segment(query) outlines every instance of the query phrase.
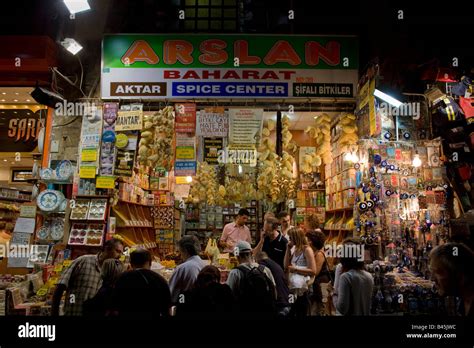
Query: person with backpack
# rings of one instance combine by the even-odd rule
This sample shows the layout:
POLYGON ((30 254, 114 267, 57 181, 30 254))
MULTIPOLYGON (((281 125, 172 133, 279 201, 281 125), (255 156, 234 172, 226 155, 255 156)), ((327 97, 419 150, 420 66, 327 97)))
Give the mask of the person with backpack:
POLYGON ((239 265, 229 273, 227 283, 231 289, 236 301, 236 309, 239 314, 251 314, 251 317, 272 317, 276 315, 276 290, 275 281, 271 272, 268 268, 253 261, 252 253, 252 249, 249 243, 245 241, 241 241, 236 244, 236 255, 239 265))

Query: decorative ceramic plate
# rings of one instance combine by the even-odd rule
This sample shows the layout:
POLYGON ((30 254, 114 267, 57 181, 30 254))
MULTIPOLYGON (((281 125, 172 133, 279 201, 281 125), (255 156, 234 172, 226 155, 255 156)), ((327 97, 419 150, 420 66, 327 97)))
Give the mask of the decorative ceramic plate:
POLYGON ((32 191, 32 195, 31 198, 34 199, 38 196, 38 194, 39 190, 37 185, 33 185, 32 191))
POLYGON ((51 232, 51 238, 54 240, 59 240, 63 238, 64 234, 64 225, 58 221, 54 224, 53 225, 51 232))
POLYGON ((37 204, 40 209, 40 210, 44 211, 49 212, 56 210, 64 199, 64 195, 61 192, 53 190, 45 190, 40 193, 37 198, 37 204))
POLYGON ((67 201, 65 198, 61 203, 59 207, 59 211, 62 212, 64 212, 66 210, 67 206, 67 201))
POLYGON ((71 162, 67 160, 62 160, 58 165, 56 169, 56 175, 57 179, 62 180, 67 180, 72 176, 73 172, 73 166, 71 162))
POLYGON ((50 168, 43 168, 42 170, 41 168, 40 175, 41 179, 46 180, 50 180, 54 179, 54 173, 52 169, 50 168))
POLYGON ((44 240, 48 239, 49 235, 49 229, 45 226, 43 226, 38 230, 37 235, 39 239, 44 240))

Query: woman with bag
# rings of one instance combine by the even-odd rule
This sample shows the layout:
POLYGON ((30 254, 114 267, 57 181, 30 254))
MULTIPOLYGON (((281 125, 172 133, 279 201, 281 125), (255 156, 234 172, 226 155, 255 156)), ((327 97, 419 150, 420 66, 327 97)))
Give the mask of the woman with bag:
POLYGON ((309 296, 308 291, 312 285, 316 272, 316 268, 313 250, 309 246, 303 230, 299 228, 293 228, 288 231, 289 240, 284 261, 285 269, 288 273, 289 286, 292 297, 292 308, 290 312, 290 316, 301 318, 309 315, 309 296), (291 251, 294 245, 293 252, 291 251))
POLYGON ((333 281, 330 269, 323 249, 326 238, 325 234, 320 229, 309 231, 305 234, 314 253, 316 268, 316 272, 315 279, 310 296, 311 308, 311 316, 320 316, 331 315, 332 310, 331 301, 332 283, 333 281))

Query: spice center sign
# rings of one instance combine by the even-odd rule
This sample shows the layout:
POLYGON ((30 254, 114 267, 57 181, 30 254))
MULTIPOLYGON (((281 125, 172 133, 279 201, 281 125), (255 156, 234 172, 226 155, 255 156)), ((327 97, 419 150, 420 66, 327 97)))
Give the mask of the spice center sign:
POLYGON ((358 57, 357 38, 348 36, 288 36, 258 35, 254 36, 226 35, 138 35, 106 35, 103 40, 101 89, 103 97, 109 99, 127 98, 132 99, 200 98, 223 98, 322 97, 339 97, 352 98, 357 81, 358 57))

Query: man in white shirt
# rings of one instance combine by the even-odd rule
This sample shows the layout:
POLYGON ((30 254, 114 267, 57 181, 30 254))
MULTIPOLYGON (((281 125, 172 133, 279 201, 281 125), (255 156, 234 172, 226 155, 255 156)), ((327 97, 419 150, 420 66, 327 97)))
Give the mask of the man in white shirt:
POLYGON ((178 243, 179 251, 184 262, 177 266, 170 279, 169 283, 172 303, 177 303, 179 300, 179 295, 192 288, 196 280, 199 273, 205 265, 203 261, 199 256, 199 242, 195 236, 184 236, 178 243))

